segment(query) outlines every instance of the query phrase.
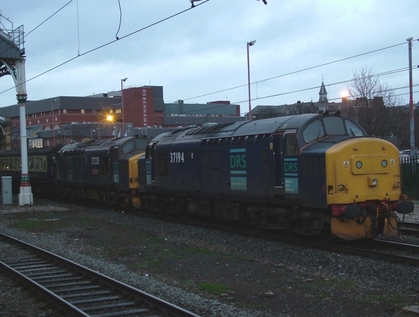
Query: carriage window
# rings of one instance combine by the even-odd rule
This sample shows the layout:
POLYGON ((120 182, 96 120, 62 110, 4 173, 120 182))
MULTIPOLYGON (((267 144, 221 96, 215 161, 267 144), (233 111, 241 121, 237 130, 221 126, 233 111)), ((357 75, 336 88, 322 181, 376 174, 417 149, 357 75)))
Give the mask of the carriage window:
POLYGON ((12 164, 13 162, 12 169, 15 170, 16 170, 20 168, 20 158, 13 158, 12 164))

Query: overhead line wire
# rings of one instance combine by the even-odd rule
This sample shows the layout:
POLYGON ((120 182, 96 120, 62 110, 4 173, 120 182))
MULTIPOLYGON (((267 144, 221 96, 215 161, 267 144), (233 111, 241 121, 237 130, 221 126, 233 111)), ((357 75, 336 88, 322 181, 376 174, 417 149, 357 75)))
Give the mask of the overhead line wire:
MULTIPOLYGON (((299 92, 307 91, 315 89, 318 89, 320 86, 317 85, 313 87, 299 89, 297 90, 280 93, 270 95, 262 97, 259 97, 251 99, 251 101, 265 99, 271 98, 284 95, 291 94, 299 92)), ((373 77, 383 76, 392 74, 404 71, 406 71, 410 68, 406 67, 403 67, 405 68, 401 68, 393 70, 382 72, 383 73, 374 74, 373 77)), ((326 86, 332 86, 336 85, 350 82, 354 81, 354 79, 350 79, 348 80, 344 80, 329 84, 326 86)), ((233 104, 237 104, 249 101, 247 99, 245 100, 233 102, 233 104)), ((414 69, 418 69, 419 65, 416 65, 414 69)))
MULTIPOLYGON (((287 76, 313 69, 340 62, 354 58, 355 58, 384 50, 396 47, 402 45, 406 44, 406 42, 405 42, 393 45, 359 54, 344 58, 329 62, 309 67, 295 71, 283 74, 265 79, 258 81, 253 82, 249 85, 251 85, 267 81, 278 78, 287 76)), ((194 97, 183 99, 185 100, 189 100, 198 98, 210 95, 227 91, 248 86, 248 84, 243 84, 238 86, 237 86, 217 91, 200 95, 194 97)))
MULTIPOLYGON (((37 29, 42 25, 52 18, 54 16, 59 12, 62 10, 74 0, 71 0, 68 2, 56 11, 53 13, 47 18, 30 31, 26 34, 24 35, 24 39, 25 38, 35 31, 37 29)), ((11 47, 8 48, 4 50, 4 51, 0 53, 0 56, 7 52, 7 51, 11 49, 11 47)), ((15 30, 10 30, 13 31, 15 30)))
POLYGON ((30 35, 32 33, 38 28, 49 20, 54 16, 57 14, 73 1, 74 0, 71 0, 68 2, 55 12, 52 14, 46 19, 33 29, 24 36, 26 36, 30 35))
MULTIPOLYGON (((204 4, 211 0, 205 0, 205 1, 195 5, 195 6, 178 12, 155 22, 137 30, 127 34, 121 37, 108 42, 98 46, 83 53, 78 53, 78 55, 71 58, 45 71, 31 78, 26 80, 25 83, 37 78, 58 68, 78 58, 86 55, 105 47, 110 45, 118 41, 122 40, 135 34, 141 32, 154 26, 164 22, 177 16, 187 12, 188 11, 204 4)), ((2 94, 10 90, 15 88, 15 86, 0 92, 2 94)))

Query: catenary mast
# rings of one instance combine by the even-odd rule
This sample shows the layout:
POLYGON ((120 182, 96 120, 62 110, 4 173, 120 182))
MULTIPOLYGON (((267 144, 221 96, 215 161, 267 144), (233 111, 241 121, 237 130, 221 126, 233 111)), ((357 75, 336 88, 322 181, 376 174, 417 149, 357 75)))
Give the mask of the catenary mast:
POLYGON ((23 25, 15 29, 14 30, 12 22, 0 14, 0 77, 7 75, 11 75, 14 81, 17 94, 17 101, 19 106, 20 128, 21 152, 21 180, 19 198, 19 204, 20 206, 33 204, 33 196, 30 183, 28 169, 28 153, 27 144, 26 121, 26 107, 27 95, 26 88, 25 65, 24 32, 23 25), (11 24, 11 28, 7 30, 4 26, 3 21, 4 20, 11 24))

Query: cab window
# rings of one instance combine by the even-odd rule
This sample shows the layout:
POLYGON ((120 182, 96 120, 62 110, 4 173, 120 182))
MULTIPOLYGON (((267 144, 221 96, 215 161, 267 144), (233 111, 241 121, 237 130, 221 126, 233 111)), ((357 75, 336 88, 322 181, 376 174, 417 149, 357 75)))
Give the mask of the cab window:
POLYGON ((295 134, 287 134, 286 136, 285 153, 288 155, 297 155, 299 150, 298 148, 298 144, 297 139, 295 134))
POLYGON ((315 140, 324 136, 324 131, 323 126, 320 120, 317 120, 313 122, 308 126, 307 126, 303 133, 303 138, 306 143, 309 143, 315 140))

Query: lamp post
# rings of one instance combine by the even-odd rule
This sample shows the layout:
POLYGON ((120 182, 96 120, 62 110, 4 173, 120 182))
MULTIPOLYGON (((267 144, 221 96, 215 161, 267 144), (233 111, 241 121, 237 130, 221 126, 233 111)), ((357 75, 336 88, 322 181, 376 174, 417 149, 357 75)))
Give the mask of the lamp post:
POLYGON ((409 69, 409 106, 410 112, 409 110, 410 116, 410 144, 411 152, 410 150, 411 159, 414 159, 416 157, 415 146, 415 139, 414 114, 413 93, 413 89, 412 68, 412 43, 413 37, 411 37, 406 39, 408 43, 408 47, 409 69))
POLYGON ((122 138, 124 135, 124 124, 125 120, 124 119, 124 100, 123 87, 123 83, 129 78, 124 78, 122 79, 121 80, 121 107, 122 123, 122 138))
POLYGON ((345 90, 341 92, 341 97, 343 105, 343 108, 345 109, 341 109, 344 114, 345 112, 345 115, 348 115, 348 104, 347 106, 348 92, 345 90))
POLYGON ((52 145, 55 146, 55 131, 54 127, 55 129, 54 114, 54 104, 56 100, 57 99, 54 99, 51 104, 52 104, 51 121, 52 119, 52 145))
POLYGON ((249 121, 252 120, 251 103, 251 98, 250 79, 250 68, 249 51, 249 47, 254 45, 256 41, 257 40, 252 40, 254 41, 247 42, 247 59, 248 77, 248 103, 249 107, 248 118, 249 121))

